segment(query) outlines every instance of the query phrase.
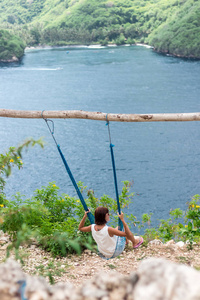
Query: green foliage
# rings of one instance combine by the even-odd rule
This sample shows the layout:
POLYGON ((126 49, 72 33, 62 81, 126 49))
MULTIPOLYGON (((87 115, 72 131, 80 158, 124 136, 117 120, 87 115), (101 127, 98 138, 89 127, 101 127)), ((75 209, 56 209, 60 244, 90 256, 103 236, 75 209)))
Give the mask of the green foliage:
MULTIPOLYGON (((5 184, 5 177, 10 175, 12 167, 16 164, 20 169, 22 165, 22 149, 38 144, 43 148, 43 141, 30 139, 16 148, 10 147, 8 153, 0 155, 0 178, 1 182, 0 213, 0 229, 9 234, 12 240, 12 244, 8 247, 7 252, 9 257, 10 251, 14 249, 16 258, 23 259, 19 254, 19 249, 20 245, 26 243, 30 244, 34 238, 42 248, 50 252, 55 256, 64 256, 74 252, 80 254, 85 248, 95 251, 96 246, 92 238, 91 233, 86 233, 77 231, 78 226, 83 216, 83 208, 80 200, 75 197, 71 197, 67 194, 59 195, 59 187, 53 182, 48 184, 48 186, 36 190, 31 198, 24 200, 20 193, 17 193, 12 201, 8 201, 3 192, 5 184)), ((172 239, 188 241, 190 249, 193 247, 193 242, 200 242, 200 195, 195 195, 189 203, 186 212, 184 212, 178 208, 170 211, 170 218, 166 220, 160 220, 159 228, 152 228, 151 225, 152 214, 143 213, 141 225, 133 214, 125 214, 126 219, 129 226, 138 224, 138 229, 145 228, 144 235, 145 244, 154 239, 159 239, 165 242, 172 239)), ((80 181, 78 185, 81 192, 86 194, 85 199, 87 205, 93 214, 96 208, 101 205, 109 208, 111 225, 116 226, 118 218, 117 215, 117 205, 116 200, 106 195, 98 199, 92 189, 88 190, 80 181)), ((129 192, 132 185, 129 181, 124 181, 122 191, 119 197, 120 204, 122 211, 129 208, 133 198, 134 194, 129 192)), ((89 221, 87 218, 85 226, 89 225, 89 221)), ((51 282, 52 275, 50 271, 49 276, 51 282)))
MULTIPOLYGON (((75 197, 71 197, 66 194, 59 195, 59 189, 53 181, 47 187, 43 187, 35 191, 34 195, 31 199, 23 200, 19 193, 17 194, 14 200, 7 202, 0 212, 1 222, 0 228, 5 232, 9 233, 13 241, 19 240, 19 235, 25 226, 34 232, 34 236, 36 237, 39 244, 45 249, 53 253, 53 255, 64 255, 75 252, 79 254, 85 249, 95 250, 96 246, 90 234, 77 231, 78 226, 83 216, 83 208, 80 200, 75 197)), ((96 198, 93 191, 89 190, 87 193, 86 203, 93 214, 97 206, 102 205, 108 206, 111 213, 112 211, 112 221, 113 223, 117 221, 115 217, 117 208, 116 201, 113 199, 105 195, 100 199, 96 198)), ((133 196, 133 193, 128 193, 131 185, 128 181, 126 181, 122 190, 122 194, 120 196, 121 207, 124 208, 128 206, 133 196)), ((79 187, 83 192, 87 189, 79 182, 79 187)), ((88 219, 85 224, 89 225, 88 219)))
POLYGON ((13 34, 17 34, 30 46, 41 44, 57 45, 76 44, 83 44, 100 43, 104 45, 111 43, 115 43, 119 45, 126 43, 131 44, 138 42, 150 43, 158 51, 185 57, 200 57, 200 47, 199 43, 200 39, 200 2, 193 0, 146 0, 141 1, 135 0, 128 0, 124 1, 118 0, 87 0, 83 1, 79 0, 65 0, 61 1, 55 0, 31 0, 27 1, 23 0, 4 0, 0 2, 0 21, 1 27, 7 29, 13 34))
POLYGON ((141 228, 145 228, 144 241, 144 245, 147 245, 150 241, 155 239, 158 238, 158 233, 156 229, 155 228, 151 228, 151 223, 152 213, 149 214, 145 213, 142 216, 142 222, 143 223, 139 224, 138 228, 140 229, 141 228))
POLYGON ((6 202, 5 196, 3 191, 5 186, 5 177, 9 177, 11 174, 12 167, 16 166, 20 169, 21 169, 23 165, 22 158, 22 152, 25 148, 27 150, 30 146, 34 146, 37 144, 41 146, 43 149, 44 144, 42 140, 41 139, 37 140, 35 140, 31 138, 27 140, 19 146, 17 147, 10 147, 8 151, 4 154, 0 154, 0 202, 1 206, 4 202, 6 202))
POLYGON ((148 40, 150 44, 154 45, 155 49, 160 52, 173 54, 181 57, 196 58, 200 58, 200 1, 193 1, 185 1, 185 3, 182 3, 182 7, 166 22, 161 25, 158 29, 154 31, 149 35, 148 40))
POLYGON ((19 250, 21 245, 26 244, 31 244, 32 241, 35 235, 35 233, 29 228, 24 224, 20 227, 22 228, 18 231, 17 230, 16 239, 12 241, 12 242, 7 248, 7 259, 10 255, 10 253, 13 249, 14 251, 16 260, 18 260, 19 259, 23 265, 23 256, 21 255, 19 250))
MULTIPOLYGON (((61 277, 63 273, 66 273, 65 268, 62 267, 60 262, 57 261, 53 259, 51 259, 47 265, 39 264, 36 268, 35 274, 39 276, 48 277, 51 284, 53 284, 55 283, 54 276, 59 277, 61 277)), ((67 266, 66 266, 64 267, 69 267, 67 266)))
POLYGON ((18 36, 10 34, 7 30, 0 30, 0 61, 5 61, 10 60, 14 57, 18 58, 19 60, 24 54, 25 45, 24 43, 18 36))
POLYGON ((24 24, 31 21, 34 17, 41 13, 45 0, 5 0, 0 2, 1 17, 0 18, 1 22, 6 22, 13 24, 17 23, 18 24, 24 24))
POLYGON ((193 244, 193 241, 199 241, 200 237, 200 195, 195 195, 190 203, 188 203, 188 208, 185 214, 185 222, 186 224, 184 228, 183 224, 179 224, 181 234, 184 236, 185 240, 188 240, 189 242, 189 248, 192 248, 193 244))
POLYGON ((159 237, 164 241, 168 241, 172 239, 179 240, 177 239, 181 238, 178 222, 178 221, 183 215, 183 211, 182 211, 179 209, 175 209, 171 211, 170 212, 170 218, 166 220, 160 220, 160 224, 158 229, 159 237))
POLYGON ((194 242, 200 242, 200 195, 195 195, 192 199, 188 204, 188 208, 185 212, 178 208, 170 211, 170 218, 166 220, 162 219, 159 224, 158 228, 151 228, 151 222, 152 214, 143 214, 142 219, 142 224, 137 227, 142 228, 147 224, 147 228, 145 229, 144 240, 144 245, 150 241, 154 239, 159 239, 164 242, 166 242, 172 239, 176 241, 182 240, 188 243, 190 249, 192 249, 194 242), (183 224, 187 224, 184 226, 183 224))
MULTIPOLYGON (((77 230, 78 226, 83 215, 83 207, 79 200, 75 197, 69 197, 67 194, 59 195, 59 189, 53 181, 48 186, 36 191, 31 199, 23 200, 18 193, 14 200, 6 203, 0 210, 0 229, 10 234, 12 240, 12 244, 8 249, 8 253, 14 248, 15 254, 19 259, 19 246, 24 243, 30 244, 33 239, 44 249, 50 252, 55 256, 65 256, 71 253, 76 253, 81 254, 84 249, 89 249, 96 252, 96 246, 92 238, 91 233, 84 233, 77 230)), ((189 247, 192 248, 194 241, 200 242, 200 207, 199 203, 200 195, 195 195, 189 204, 186 213, 179 209, 175 209, 170 212, 170 218, 166 220, 160 220, 159 228, 151 228, 151 222, 152 214, 143 214, 141 224, 138 228, 146 227, 144 235, 144 246, 151 240, 158 239, 165 242, 173 239, 177 241, 182 240, 189 242, 189 247), (183 225, 184 221, 187 225, 183 225)), ((116 201, 104 194, 101 199, 96 198, 92 190, 88 190, 86 201, 92 212, 100 205, 107 206, 111 214, 111 225, 116 226, 117 222, 116 209, 116 201)), ((126 180, 120 198, 122 210, 129 206, 132 200, 133 194, 129 192, 131 184, 126 180)), ((126 216, 129 225, 137 218, 132 215, 126 216)), ((83 192, 87 188, 80 184, 83 192)), ((90 222, 86 219, 86 226, 90 222)))

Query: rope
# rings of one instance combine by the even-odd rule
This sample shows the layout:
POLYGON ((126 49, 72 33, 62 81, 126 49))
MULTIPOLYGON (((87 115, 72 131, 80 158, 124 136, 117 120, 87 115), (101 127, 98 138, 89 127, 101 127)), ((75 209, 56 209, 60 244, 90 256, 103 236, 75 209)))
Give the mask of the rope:
MULTIPOLYGON (((110 149, 112 165, 113 171, 114 181, 116 197, 118 210, 118 213, 121 214, 121 211, 119 197, 118 188, 117 179, 115 163, 113 147, 115 146, 112 144, 111 137, 110 128, 108 118, 108 113, 106 116, 106 121, 107 121, 106 125, 108 126, 109 139, 110 145, 110 149)), ((121 220, 119 219, 118 220, 119 231, 120 229, 122 232, 123 228, 123 225, 121 220)))
MULTIPOLYGON (((43 110, 42 112, 42 117, 46 123, 48 128, 55 143, 57 147, 57 149, 60 155, 66 170, 76 191, 79 198, 83 206, 85 211, 87 211, 89 210, 81 192, 75 180, 73 175, 65 158, 61 150, 60 145, 59 146, 54 136, 54 123, 53 121, 49 119, 45 119, 43 116, 43 110), (50 127, 48 122, 51 122, 53 127, 53 130, 51 130, 51 127, 50 127)), ((87 215, 91 224, 94 224, 94 217, 90 211, 87 215)))

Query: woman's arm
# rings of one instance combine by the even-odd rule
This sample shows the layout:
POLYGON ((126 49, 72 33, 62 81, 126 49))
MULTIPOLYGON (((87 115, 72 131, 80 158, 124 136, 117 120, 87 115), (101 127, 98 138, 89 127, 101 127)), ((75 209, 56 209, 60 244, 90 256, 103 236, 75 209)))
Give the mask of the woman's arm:
POLYGON ((121 231, 115 228, 109 227, 108 228, 108 232, 111 237, 115 236, 113 235, 125 237, 126 235, 127 234, 123 231, 121 231))
POLYGON ((121 220, 123 224, 124 228, 124 231, 121 231, 117 229, 110 227, 108 229, 109 234, 112 238, 114 236, 112 235, 121 236, 126 236, 130 234, 130 230, 124 219, 124 215, 122 211, 120 215, 118 213, 118 216, 121 220))
POLYGON ((87 217, 87 214, 91 211, 89 210, 87 211, 86 211, 83 217, 83 218, 80 223, 78 229, 83 232, 91 232, 91 225, 84 227, 85 222, 87 217))
POLYGON ((124 230, 127 234, 130 230, 127 224, 124 219, 124 215, 122 211, 120 215, 118 212, 118 216, 122 222, 124 227, 124 230))

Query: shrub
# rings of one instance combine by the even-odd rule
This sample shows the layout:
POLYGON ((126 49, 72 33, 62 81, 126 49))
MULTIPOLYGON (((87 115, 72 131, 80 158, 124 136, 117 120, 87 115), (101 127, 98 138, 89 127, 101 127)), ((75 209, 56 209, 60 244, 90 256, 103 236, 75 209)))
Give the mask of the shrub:
MULTIPOLYGON (((37 232, 37 239, 39 244, 45 249, 51 252, 55 255, 64 255, 75 252, 80 253, 86 248, 93 249, 97 249, 90 233, 77 232, 78 226, 83 216, 84 212, 82 205, 79 199, 75 197, 71 197, 66 194, 59 195, 59 189, 54 182, 48 184, 48 186, 37 189, 31 199, 23 200, 19 193, 13 201, 7 202, 0 212, 2 223, 0 227, 3 231, 9 233, 13 241, 16 240, 18 234, 22 229, 25 226, 35 232, 37 232)), ((87 195, 86 202, 92 213, 93 213, 97 206, 102 205, 108 207, 112 215, 114 211, 116 216, 117 205, 115 200, 104 194, 101 199, 95 197, 93 190, 88 190, 87 195)), ((125 180, 120 199, 122 209, 128 206, 134 194, 129 192, 131 185, 128 181, 125 180)), ((113 224, 117 222, 117 217, 113 215, 111 223, 113 224)), ((79 186, 83 193, 86 189, 81 182, 79 186)), ((129 220, 135 220, 134 216, 130 214, 129 220)), ((85 225, 89 225, 89 221, 87 220, 85 225)))

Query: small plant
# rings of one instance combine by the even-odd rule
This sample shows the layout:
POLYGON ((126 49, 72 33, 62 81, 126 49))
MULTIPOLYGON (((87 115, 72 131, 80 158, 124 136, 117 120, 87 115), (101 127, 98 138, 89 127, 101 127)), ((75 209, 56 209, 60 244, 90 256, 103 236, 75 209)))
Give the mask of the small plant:
POLYGON ((170 213, 170 218, 166 220, 160 220, 160 224, 158 230, 160 238, 165 242, 170 240, 173 239, 175 240, 179 238, 180 236, 178 221, 183 215, 183 211, 178 208, 177 209, 171 210, 170 213))
POLYGON ((178 258, 180 263, 186 263, 187 262, 187 258, 183 256, 178 256, 180 257, 176 257, 178 258))
POLYGON ((144 237, 144 241, 143 245, 146 246, 147 246, 148 242, 152 240, 153 240, 158 237, 158 234, 156 229, 155 228, 151 228, 151 221, 152 213, 148 214, 146 213, 142 215, 142 223, 137 227, 140 229, 145 227, 146 226, 144 237))
POLYGON ((6 253, 7 259, 10 255, 11 251, 14 251, 16 260, 20 260, 20 261, 23 265, 24 261, 23 260, 24 256, 28 256, 25 254, 20 253, 20 246, 27 244, 31 244, 32 242, 33 237, 35 237, 35 233, 29 228, 24 224, 23 223, 21 230, 17 232, 16 237, 16 239, 12 241, 12 242, 7 248, 7 255, 6 253))
POLYGON ((117 267, 116 266, 112 264, 108 264, 108 267, 111 269, 116 269, 117 267))
POLYGON ((188 248, 192 250, 194 241, 199 241, 200 239, 200 202, 200 195, 194 195, 190 203, 188 203, 188 208, 185 215, 185 227, 183 224, 179 224, 180 232, 183 236, 186 241, 188 241, 188 248))
POLYGON ((42 147, 44 147, 44 142, 41 140, 43 139, 35 140, 31 138, 27 140, 19 146, 17 147, 10 147, 8 151, 4 154, 0 154, 0 204, 3 205, 7 204, 7 200, 6 200, 4 192, 4 188, 6 183, 5 178, 9 177, 11 175, 11 171, 14 166, 16 166, 20 169, 21 169, 23 165, 22 158, 22 150, 24 149, 28 149, 28 147, 33 146, 37 144, 41 146, 42 147))
MULTIPOLYGON (((55 282, 55 278, 53 277, 60 277, 64 274, 62 273, 66 273, 66 272, 65 268, 61 267, 61 266, 60 262, 57 262, 53 259, 49 261, 47 265, 43 265, 42 263, 35 267, 35 274, 40 276, 47 277, 49 278, 49 282, 52 284, 56 283, 55 282)), ((66 267, 67 269, 67 266, 66 267)))

